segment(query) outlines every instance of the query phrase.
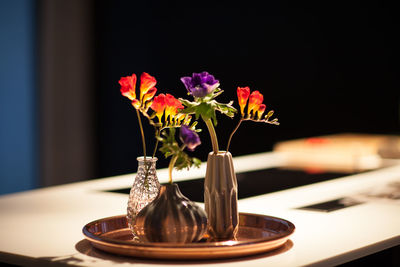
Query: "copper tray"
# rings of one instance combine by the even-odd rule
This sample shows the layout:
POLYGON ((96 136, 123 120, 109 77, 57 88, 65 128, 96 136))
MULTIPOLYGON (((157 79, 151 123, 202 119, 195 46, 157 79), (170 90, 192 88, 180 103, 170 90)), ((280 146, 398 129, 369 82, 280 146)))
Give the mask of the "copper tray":
POLYGON ((107 252, 121 255, 155 259, 216 259, 237 257, 251 255, 269 251, 279 248, 286 243, 289 237, 295 231, 295 226, 290 222, 286 220, 274 217, 263 215, 244 213, 239 213, 239 228, 237 240, 220 241, 216 242, 208 240, 206 235, 200 242, 180 244, 178 243, 144 243, 133 241, 131 232, 127 224, 126 215, 122 215, 105 218, 91 222, 84 226, 83 233, 94 247, 107 252))

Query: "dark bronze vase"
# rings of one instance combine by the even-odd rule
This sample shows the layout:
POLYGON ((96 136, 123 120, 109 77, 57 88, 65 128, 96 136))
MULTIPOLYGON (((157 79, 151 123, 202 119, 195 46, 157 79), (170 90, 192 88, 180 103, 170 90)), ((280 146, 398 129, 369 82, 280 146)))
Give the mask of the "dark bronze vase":
POLYGON ((201 239, 207 230, 207 216, 204 210, 195 203, 191 201, 181 193, 177 184, 168 184, 162 186, 156 199, 140 211, 136 217, 134 228, 139 240, 145 242, 165 242, 182 243, 195 242, 201 239))

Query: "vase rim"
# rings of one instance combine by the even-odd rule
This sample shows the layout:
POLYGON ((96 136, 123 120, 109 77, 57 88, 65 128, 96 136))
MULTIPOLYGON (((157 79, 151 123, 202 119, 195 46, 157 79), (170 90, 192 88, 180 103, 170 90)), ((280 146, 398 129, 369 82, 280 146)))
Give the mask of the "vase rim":
MULTIPOLYGON (((158 160, 158 158, 156 157, 146 156, 146 161, 154 162, 158 160)), ((139 156, 141 157, 137 157, 137 161, 144 161, 144 156, 139 156)))
POLYGON ((231 154, 229 151, 219 150, 218 153, 214 153, 213 151, 209 152, 210 155, 216 155, 220 156, 223 155, 227 155, 231 154))

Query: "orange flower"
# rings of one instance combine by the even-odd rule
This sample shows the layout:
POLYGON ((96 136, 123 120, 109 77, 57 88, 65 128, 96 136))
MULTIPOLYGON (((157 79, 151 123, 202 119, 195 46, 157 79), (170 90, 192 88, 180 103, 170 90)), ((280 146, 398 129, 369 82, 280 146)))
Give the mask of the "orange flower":
POLYGON ((190 123, 191 118, 190 116, 188 117, 187 118, 185 114, 178 114, 175 118, 175 119, 177 123, 178 124, 182 124, 182 122, 186 117, 187 119, 183 122, 186 123, 190 123))
POLYGON ((134 99, 133 99, 131 103, 132 105, 135 109, 139 109, 140 108, 140 104, 142 104, 138 101, 140 100, 134 99))
POLYGON ((250 91, 249 87, 238 87, 237 90, 238 101, 240 108, 242 116, 244 116, 244 109, 247 103, 247 101, 249 97, 250 91))
POLYGON ((247 112, 250 116, 251 111, 253 111, 253 115, 255 115, 255 113, 259 108, 263 101, 263 96, 259 91, 255 91, 250 94, 248 108, 247 112))
POLYGON ((169 118, 169 122, 171 122, 171 124, 175 118, 175 122, 179 122, 186 117, 185 116, 184 114, 177 116, 178 112, 178 109, 183 109, 184 107, 180 101, 173 96, 169 94, 163 95, 165 94, 159 94, 159 95, 155 97, 150 107, 150 108, 154 110, 156 115, 158 118, 160 123, 162 123, 161 119, 165 111, 164 121, 168 121, 168 116, 169 118))
POLYGON ((130 99, 130 100, 134 100, 136 97, 135 89, 136 87, 136 81, 137 79, 135 74, 130 75, 132 76, 121 77, 119 81, 120 86, 121 84, 121 88, 120 90, 122 95, 130 99))
POLYGON ((166 96, 163 94, 159 94, 159 95, 155 97, 151 106, 149 107, 155 111, 156 115, 158 118, 160 123, 161 123, 161 119, 163 115, 164 111, 166 107, 166 100, 165 102, 166 96))
POLYGON ((167 120, 168 115, 169 117, 170 122, 171 122, 173 117, 178 113, 178 109, 183 109, 184 107, 180 101, 173 96, 169 94, 166 94, 165 101, 166 105, 165 112, 165 120, 167 120))
POLYGON ((140 93, 140 98, 136 100, 136 93, 135 91, 137 78, 135 74, 130 75, 132 76, 120 77, 119 83, 121 86, 120 92, 121 90, 122 95, 128 98, 132 101, 132 105, 137 109, 143 108, 147 110, 151 102, 145 103, 152 99, 157 91, 155 87, 156 83, 156 79, 145 72, 141 74, 140 93))
MULTIPOLYGON (((141 80, 140 87, 140 96, 139 100, 142 102, 145 102, 145 100, 143 100, 143 96, 147 94, 146 93, 156 85, 156 79, 152 76, 147 73, 143 72, 141 75, 140 80, 141 80)), ((153 95, 154 97, 154 94, 153 95)))
POLYGON ((142 103, 144 103, 149 100, 153 98, 157 91, 156 87, 153 87, 147 91, 146 94, 144 94, 143 98, 142 103))
POLYGON ((260 105, 257 111, 257 116, 258 120, 260 120, 266 108, 266 105, 264 104, 260 104, 260 105))

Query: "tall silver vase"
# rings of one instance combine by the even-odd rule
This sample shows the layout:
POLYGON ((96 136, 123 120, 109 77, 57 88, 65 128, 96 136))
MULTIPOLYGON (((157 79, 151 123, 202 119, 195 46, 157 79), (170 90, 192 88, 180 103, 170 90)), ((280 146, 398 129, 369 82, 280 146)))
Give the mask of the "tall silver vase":
POLYGON ((130 228, 135 240, 137 237, 133 227, 135 219, 138 213, 146 206, 154 200, 157 196, 159 192, 160 186, 157 176, 156 171, 156 166, 157 158, 147 157, 145 161, 143 156, 137 158, 138 163, 138 167, 137 174, 135 178, 134 182, 131 188, 127 208, 127 218, 128 224, 130 228))
POLYGON ((204 188, 204 194, 205 208, 208 218, 208 233, 211 239, 218 240, 226 240, 235 239, 238 231, 238 221, 239 217, 238 208, 238 196, 237 181, 234 169, 231 152, 220 151, 217 155, 212 152, 208 155, 207 165, 204 188))
POLYGON ((159 194, 155 200, 140 211, 136 218, 134 228, 139 240, 145 242, 162 242, 185 243, 195 242, 201 239, 207 230, 207 217, 205 211, 194 202, 191 201, 181 193, 177 184, 168 184, 161 187, 159 194))

